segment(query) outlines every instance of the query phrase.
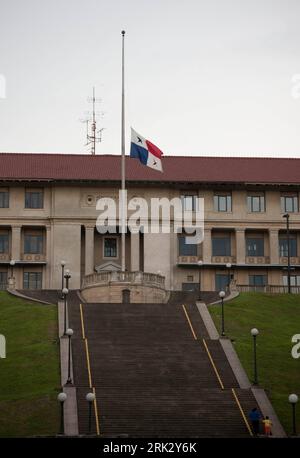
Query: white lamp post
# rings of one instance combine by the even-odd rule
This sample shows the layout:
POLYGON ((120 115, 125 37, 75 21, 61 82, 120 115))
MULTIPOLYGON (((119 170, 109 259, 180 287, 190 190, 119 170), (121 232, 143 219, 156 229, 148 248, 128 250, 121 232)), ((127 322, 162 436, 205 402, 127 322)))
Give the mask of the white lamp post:
POLYGON ((222 326, 221 335, 224 336, 225 336, 225 325, 224 308, 224 301, 225 293, 224 291, 220 291, 219 294, 220 299, 221 297, 221 302, 222 318, 222 326))

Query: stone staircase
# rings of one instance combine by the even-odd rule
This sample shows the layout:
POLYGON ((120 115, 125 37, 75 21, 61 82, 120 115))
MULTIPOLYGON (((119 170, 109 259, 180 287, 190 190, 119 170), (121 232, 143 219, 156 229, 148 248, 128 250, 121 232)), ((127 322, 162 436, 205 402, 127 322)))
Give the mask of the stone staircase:
POLYGON ((86 434, 88 426, 88 406, 84 396, 91 391, 86 350, 88 348, 91 379, 91 384, 96 393, 97 409, 92 409, 92 434, 99 432, 102 437, 116 437, 125 435, 129 437, 249 437, 249 433, 237 403, 232 392, 233 387, 246 414, 256 404, 251 391, 239 389, 234 375, 219 342, 210 340, 198 311, 192 300, 185 303, 185 312, 181 304, 172 302, 167 304, 83 304, 82 308, 86 342, 83 338, 79 299, 74 291, 69 296, 70 325, 75 331, 72 348, 75 384, 77 388, 77 396, 80 434, 86 434), (215 364, 214 368, 208 355, 205 343, 215 364), (223 390, 216 375, 215 368, 223 384, 223 390), (97 412, 99 429, 97 432, 95 412, 97 412), (194 336, 187 318, 186 312, 194 331, 194 336))

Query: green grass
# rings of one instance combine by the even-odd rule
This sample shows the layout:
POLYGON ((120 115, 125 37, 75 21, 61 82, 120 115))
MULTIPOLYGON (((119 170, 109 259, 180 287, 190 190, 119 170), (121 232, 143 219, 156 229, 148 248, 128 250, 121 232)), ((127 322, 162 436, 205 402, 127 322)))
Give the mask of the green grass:
MULTIPOLYGON (((257 293, 243 293, 231 302, 224 303, 225 311, 225 328, 227 336, 231 338, 242 363, 250 379, 253 380, 253 345, 250 330, 254 327, 258 328, 260 333, 257 339, 258 365, 258 375, 260 385, 265 388, 272 403, 287 433, 291 433, 291 407, 288 402, 288 396, 291 392, 300 395, 300 359, 293 359, 291 355, 292 344, 291 339, 293 335, 300 333, 300 297, 296 295, 273 295, 257 293)), ((212 305, 209 309, 217 327, 220 331, 221 311, 220 305, 212 305)), ((300 432, 300 401, 298 405, 297 428, 300 432)))
POLYGON ((56 398, 60 387, 59 362, 59 347, 57 335, 57 308, 53 305, 43 305, 17 298, 3 291, 0 295, 0 333, 6 337, 6 359, 0 359, 0 437, 47 435, 52 435, 57 433, 59 426, 59 410, 56 398))

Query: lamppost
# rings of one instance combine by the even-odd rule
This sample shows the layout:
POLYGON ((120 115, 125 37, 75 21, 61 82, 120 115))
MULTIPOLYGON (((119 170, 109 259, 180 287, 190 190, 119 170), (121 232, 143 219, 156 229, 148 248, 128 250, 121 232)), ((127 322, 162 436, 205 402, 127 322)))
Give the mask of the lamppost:
POLYGON ((225 293, 224 291, 220 291, 219 294, 220 299, 221 297, 221 303, 222 319, 222 326, 221 335, 224 336, 225 336, 225 325, 224 308, 224 301, 225 293))
POLYGON ((200 302, 201 298, 201 268, 203 264, 203 261, 201 260, 200 259, 197 263, 197 264, 199 268, 199 276, 198 280, 199 288, 199 295, 198 299, 200 302))
POLYGON ((258 329, 254 328, 252 329, 251 330, 251 334, 253 338, 253 348, 254 366, 254 379, 253 384, 256 385, 258 384, 257 365, 257 340, 257 336, 259 333, 258 329))
POLYGON ((60 404, 61 415, 60 416, 60 434, 63 435, 64 435, 64 402, 66 401, 67 397, 66 393, 62 392, 60 393, 59 393, 57 398, 60 404))
POLYGON ((287 244, 287 252, 288 264, 287 271, 288 289, 288 293, 291 293, 291 285, 290 272, 291 268, 290 263, 290 240, 289 221, 290 215, 287 213, 283 215, 283 218, 286 218, 286 226, 287 244))
POLYGON ((64 301, 64 331, 63 336, 67 336, 67 297, 69 290, 67 288, 63 288, 62 292, 64 301))
POLYGON ((88 424, 88 434, 91 434, 91 427, 92 409, 92 404, 95 400, 95 394, 92 392, 91 392, 86 395, 86 400, 88 403, 89 407, 88 424))
POLYGON ((68 268, 65 272, 64 276, 66 288, 69 289, 69 281, 71 277, 70 271, 68 268))
MULTIPOLYGON (((13 259, 12 259, 9 264, 10 264, 10 273, 11 283, 13 282, 14 274, 14 266, 16 263, 17 262, 13 259)), ((13 287, 11 284, 11 288, 13 287)))
POLYGON ((71 338, 74 332, 73 331, 70 327, 68 330, 67 328, 66 335, 67 335, 69 340, 68 343, 68 376, 67 380, 66 385, 72 385, 71 370, 71 338))
POLYGON ((231 263, 227 263, 226 266, 226 267, 228 270, 228 274, 227 278, 228 276, 227 284, 228 288, 228 292, 230 292, 230 288, 231 276, 231 269, 232 265, 231 263))
POLYGON ((295 394, 291 394, 288 399, 290 403, 292 406, 292 415, 293 431, 293 435, 295 436, 297 435, 296 422, 296 405, 298 401, 298 396, 295 394))
MULTIPOLYGON (((63 292, 64 286, 64 271, 66 263, 64 260, 61 260, 60 265, 61 263, 61 289, 63 292)), ((63 296, 62 297, 63 299, 63 296)))

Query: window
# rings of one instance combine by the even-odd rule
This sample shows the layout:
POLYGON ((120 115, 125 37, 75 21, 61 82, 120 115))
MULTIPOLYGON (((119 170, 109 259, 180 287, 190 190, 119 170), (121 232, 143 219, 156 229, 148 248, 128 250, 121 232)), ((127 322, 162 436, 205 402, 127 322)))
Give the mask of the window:
MULTIPOLYGON (((279 241, 279 256, 282 257, 287 257, 288 255, 288 242, 287 238, 280 238, 279 241)), ((290 237, 290 256, 292 257, 296 257, 297 255, 297 242, 296 237, 290 237)))
POLYGON ((7 272, 0 272, 0 290, 5 290, 7 287, 7 272))
POLYGON ((193 195, 184 195, 186 196, 182 196, 183 204, 183 209, 186 211, 195 211, 196 209, 196 202, 197 196, 193 195))
POLYGON ((180 236, 179 239, 179 255, 182 256, 197 256, 197 244, 190 244, 186 243, 186 239, 190 238, 187 236, 180 236))
POLYGON ((212 250, 213 256, 231 256, 231 238, 229 237, 215 237, 213 238, 212 239, 212 250))
POLYGON ((247 238, 246 242, 247 248, 247 256, 264 256, 264 239, 262 238, 247 238))
POLYGON ((0 208, 8 208, 9 206, 9 195, 8 191, 0 191, 0 208))
POLYGON ((0 234, 0 253, 8 253, 9 249, 9 238, 8 234, 0 234))
MULTIPOLYGON (((291 275, 290 278, 290 282, 291 286, 300 286, 300 276, 298 275, 291 275)), ((284 275, 283 278, 283 284, 284 286, 288 286, 288 279, 287 275, 284 275)))
POLYGON ((264 212, 265 210, 265 198, 263 194, 259 195, 248 195, 247 197, 248 211, 251 212, 264 212))
POLYGON ((117 257, 117 238, 104 238, 104 257, 117 257))
POLYGON ((265 286, 267 283, 267 276, 265 275, 249 275, 249 285, 252 286, 265 286))
POLYGON ((42 273, 40 272, 24 272, 23 277, 23 285, 24 289, 42 289, 42 273))
POLYGON ((285 195, 281 196, 281 211, 284 213, 288 212, 292 213, 294 212, 298 212, 298 196, 296 195, 285 195))
POLYGON ((43 190, 37 190, 27 191, 26 189, 25 196, 25 208, 29 208, 36 209, 43 208, 43 190))
POLYGON ((216 291, 226 291, 226 290, 228 287, 228 275, 226 274, 216 274, 215 277, 215 287, 216 291))
POLYGON ((24 237, 24 253, 29 254, 42 254, 43 252, 43 236, 41 235, 37 235, 25 234, 24 237))
POLYGON ((224 195, 225 194, 221 195, 214 195, 214 207, 215 211, 222 212, 231 212, 232 208, 231 200, 231 196, 230 194, 224 195))

